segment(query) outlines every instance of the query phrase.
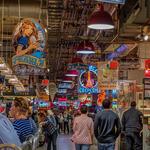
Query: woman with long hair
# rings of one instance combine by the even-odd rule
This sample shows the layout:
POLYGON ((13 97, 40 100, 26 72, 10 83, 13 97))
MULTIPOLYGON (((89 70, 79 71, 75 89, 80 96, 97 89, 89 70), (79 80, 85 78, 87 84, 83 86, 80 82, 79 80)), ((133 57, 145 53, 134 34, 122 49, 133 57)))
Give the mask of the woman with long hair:
POLYGON ((34 23, 33 24, 30 20, 26 20, 22 22, 18 28, 18 29, 17 33, 14 33, 14 38, 15 36, 13 43, 13 45, 15 49, 17 55, 20 56, 27 54, 31 54, 33 51, 33 50, 37 48, 38 44, 38 42, 36 42, 38 39, 38 34, 35 26, 34 23))

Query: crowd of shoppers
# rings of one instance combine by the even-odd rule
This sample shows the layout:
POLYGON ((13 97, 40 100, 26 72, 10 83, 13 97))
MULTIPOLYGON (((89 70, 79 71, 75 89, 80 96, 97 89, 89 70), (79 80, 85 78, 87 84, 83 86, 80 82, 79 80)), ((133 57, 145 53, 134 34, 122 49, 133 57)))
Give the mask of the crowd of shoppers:
POLYGON ((124 112, 121 120, 115 112, 111 110, 111 102, 108 98, 102 102, 103 110, 97 113, 95 117, 91 117, 88 113, 88 107, 84 105, 81 106, 80 111, 77 111, 72 115, 66 111, 64 112, 55 113, 51 110, 47 111, 33 112, 29 109, 29 105, 28 101, 22 98, 15 98, 12 104, 10 111, 10 115, 13 119, 9 120, 7 117, 0 113, 0 144, 14 144, 19 146, 31 136, 35 135, 37 131, 37 127, 41 127, 43 129, 45 136, 45 142, 47 142, 47 150, 51 150, 52 147, 53 150, 57 150, 56 142, 57 140, 58 134, 67 134, 71 133, 71 126, 73 126, 73 134, 70 140, 75 143, 76 150, 90 150, 90 148, 93 143, 94 136, 97 140, 98 150, 115 150, 115 146, 117 138, 120 134, 124 135, 126 143, 125 150, 142 150, 142 134, 143 122, 142 124, 143 117, 142 113, 136 109, 136 102, 134 101, 131 102, 131 108, 124 112))
POLYGON ((134 101, 131 102, 131 108, 125 112, 124 113, 122 119, 122 125, 119 117, 116 113, 111 110, 111 102, 108 98, 102 102, 103 110, 97 113, 94 119, 94 128, 92 119, 87 116, 87 107, 83 105, 82 107, 81 105, 81 115, 77 115, 74 120, 73 125, 73 129, 74 133, 71 139, 75 144, 76 150, 90 150, 90 146, 92 145, 93 134, 96 138, 98 143, 98 150, 115 150, 115 147, 116 141, 118 137, 121 133, 126 135, 125 136, 126 146, 126 150, 142 150, 142 133, 141 135, 142 129, 142 120, 143 116, 141 112, 136 109, 136 102, 134 101), (93 133, 94 130, 94 135, 93 133))

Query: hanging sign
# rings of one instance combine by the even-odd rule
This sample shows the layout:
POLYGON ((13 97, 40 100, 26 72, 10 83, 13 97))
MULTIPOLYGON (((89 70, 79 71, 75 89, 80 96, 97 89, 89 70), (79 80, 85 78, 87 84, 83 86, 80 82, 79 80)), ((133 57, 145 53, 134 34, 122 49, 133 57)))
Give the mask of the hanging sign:
POLYGON ((96 0, 99 1, 109 3, 121 4, 125 4, 125 1, 127 0, 96 0))
POLYGON ((148 60, 145 60, 145 76, 146 78, 150 78, 150 59, 146 59, 148 60))
POLYGON ((13 38, 12 42, 14 50, 16 53, 16 54, 12 59, 12 63, 14 70, 17 74, 27 74, 25 73, 32 74, 41 74, 41 71, 38 69, 42 69, 46 68, 46 63, 45 59, 46 53, 45 51, 46 47, 46 34, 45 30, 42 25, 42 24, 33 19, 23 19, 16 27, 14 32, 13 34, 13 38), (31 69, 32 71, 32 72, 30 71, 31 69))
POLYGON ((96 93, 100 92, 98 90, 97 73, 97 67, 95 66, 90 65, 87 70, 80 70, 79 82, 78 86, 79 84, 78 89, 78 93, 96 93))
POLYGON ((57 87, 55 83, 54 82, 50 82, 49 85, 49 95, 50 95, 52 102, 54 99, 55 95, 57 92, 57 87))
POLYGON ((110 64, 107 62, 99 62, 97 63, 98 71, 98 86, 100 90, 111 90, 116 89, 118 84, 117 85, 118 81, 117 83, 118 79, 118 68, 116 68, 119 65, 115 65, 115 70, 113 67, 113 69, 111 68, 112 66, 111 64, 110 66, 111 62, 110 64))
POLYGON ((101 91, 100 95, 99 93, 98 95, 97 104, 98 106, 102 106, 102 103, 106 97, 106 95, 105 91, 101 91))

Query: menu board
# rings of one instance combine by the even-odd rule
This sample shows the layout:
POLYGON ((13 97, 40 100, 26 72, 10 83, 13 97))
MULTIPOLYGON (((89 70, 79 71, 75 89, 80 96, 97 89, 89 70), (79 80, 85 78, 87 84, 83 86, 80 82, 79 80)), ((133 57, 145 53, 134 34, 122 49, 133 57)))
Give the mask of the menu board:
POLYGON ((143 79, 144 89, 144 99, 150 99, 150 78, 145 78, 143 79))

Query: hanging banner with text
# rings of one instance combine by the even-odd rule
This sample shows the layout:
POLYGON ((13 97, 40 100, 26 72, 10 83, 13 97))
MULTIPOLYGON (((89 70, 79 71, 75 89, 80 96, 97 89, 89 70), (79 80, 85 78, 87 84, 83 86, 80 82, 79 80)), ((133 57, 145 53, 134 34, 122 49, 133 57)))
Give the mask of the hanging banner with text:
POLYGON ((34 74, 38 75, 39 74, 41 75, 44 71, 42 70, 46 68, 46 59, 45 61, 46 53, 46 33, 44 28, 41 23, 40 23, 33 19, 24 19, 17 25, 13 34, 13 38, 12 42, 14 50, 15 50, 16 54, 12 59, 12 63, 15 73, 20 75, 23 74, 23 75, 27 74, 31 75, 34 74))

